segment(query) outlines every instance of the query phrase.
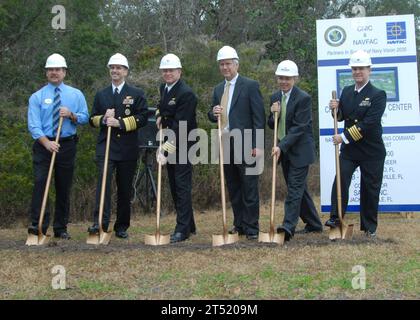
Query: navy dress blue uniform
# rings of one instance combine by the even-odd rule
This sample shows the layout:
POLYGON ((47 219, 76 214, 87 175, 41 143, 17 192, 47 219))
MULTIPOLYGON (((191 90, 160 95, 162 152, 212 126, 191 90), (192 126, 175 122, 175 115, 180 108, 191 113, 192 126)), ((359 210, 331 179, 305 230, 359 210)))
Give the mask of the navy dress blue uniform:
MULTIPOLYGON (((265 113, 263 99, 257 81, 238 75, 236 81, 229 110, 229 130, 239 129, 242 135, 242 155, 236 154, 239 150, 235 150, 231 137, 230 150, 230 163, 224 164, 224 170, 231 203, 234 216, 234 227, 241 234, 252 236, 258 235, 259 229, 259 198, 258 183, 259 175, 255 174, 251 175, 246 174, 246 169, 253 166, 246 163, 245 159, 249 158, 252 151, 250 148, 254 149, 261 146, 257 146, 257 129, 264 130, 265 126, 265 113), (246 145, 245 140, 245 129, 251 130, 252 134, 252 146, 246 145), (235 163, 232 159, 241 160, 239 163, 235 163)), ((213 106, 220 105, 224 90, 226 80, 217 85, 214 90, 213 95, 212 105, 208 115, 209 120, 213 122, 217 122, 217 118, 213 113, 213 106)))
MULTIPOLYGON (((339 102, 337 117, 339 121, 344 121, 344 134, 349 143, 347 144, 343 142, 340 149, 340 161, 342 192, 342 201, 343 215, 346 211, 349 195, 349 189, 354 171, 359 167, 361 172, 360 207, 361 230, 372 233, 376 233, 380 189, 382 184, 383 171, 386 152, 382 137, 382 130, 381 119, 386 107, 386 93, 372 85, 369 81, 366 85, 360 92, 356 91, 354 85, 345 87, 342 92, 339 102)), ((336 182, 334 181, 331 194, 331 218, 338 220, 337 205, 337 201, 336 182)))
POLYGON ((96 201, 94 213, 94 224, 98 224, 100 194, 107 133, 107 125, 102 121, 107 109, 115 109, 115 119, 119 120, 120 124, 119 128, 112 127, 109 156, 107 181, 105 199, 103 225, 106 231, 110 222, 111 208, 111 184, 113 171, 116 170, 117 197, 117 218, 113 228, 117 232, 126 231, 130 225, 132 182, 136 168, 139 151, 137 129, 147 124, 147 104, 144 92, 140 89, 136 88, 125 83, 120 93, 115 94, 111 85, 96 93, 90 119, 90 123, 92 127, 100 128, 96 148, 96 159, 98 171, 98 181, 96 195, 96 201))
MULTIPOLYGON (((187 150, 180 150, 181 139, 186 139, 191 130, 197 129, 196 114, 196 109, 198 101, 196 96, 190 87, 180 78, 167 93, 165 84, 160 85, 160 94, 161 98, 156 111, 156 116, 161 118, 162 128, 173 130, 176 140, 174 145, 177 145, 175 151, 176 163, 167 163, 167 170, 171 193, 176 211, 177 216, 174 234, 179 232, 188 238, 191 233, 196 233, 196 228, 193 214, 192 201, 192 164, 186 155, 193 142, 182 141, 187 145, 187 150), (182 120, 186 126, 185 132, 187 136, 180 136, 180 123, 182 120), (180 159, 181 152, 185 159, 180 159)), ((172 144, 172 141, 167 142, 172 144)), ((166 149, 164 144, 163 148, 166 149)))
MULTIPOLYGON (((280 161, 282 168, 283 174, 287 187, 287 194, 284 205, 285 209, 285 214, 282 227, 287 231, 290 236, 293 236, 297 224, 300 217, 306 225, 305 231, 322 231, 322 224, 312 199, 308 191, 307 182, 307 177, 310 164, 314 163, 316 157, 312 123, 311 97, 307 93, 296 86, 293 86, 290 92, 290 96, 287 103, 285 125, 286 123, 285 133, 287 134, 277 143, 281 151, 280 161)), ((282 92, 278 91, 272 95, 270 105, 274 103, 282 100, 282 92)), ((274 127, 274 116, 271 112, 268 119, 268 125, 272 130, 274 127)))

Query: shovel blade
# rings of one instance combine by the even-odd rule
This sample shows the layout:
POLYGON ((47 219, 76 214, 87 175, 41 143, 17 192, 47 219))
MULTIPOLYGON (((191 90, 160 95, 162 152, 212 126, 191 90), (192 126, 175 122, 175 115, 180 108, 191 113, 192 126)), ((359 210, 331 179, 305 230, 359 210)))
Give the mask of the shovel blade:
POLYGON ((168 235, 162 235, 157 233, 153 235, 145 235, 145 239, 144 240, 146 245, 158 246, 159 245, 165 245, 170 243, 170 236, 168 235))
POLYGON ((342 233, 342 239, 347 240, 351 240, 353 236, 353 232, 354 226, 353 224, 349 225, 345 225, 343 228, 342 233))
POLYGON ((221 246, 235 243, 239 241, 239 237, 237 233, 233 234, 217 235, 213 235, 212 238, 212 245, 215 246, 221 246))
POLYGON ((342 239, 343 240, 348 240, 352 239, 354 226, 353 224, 349 225, 346 225, 344 224, 340 227, 330 228, 329 235, 329 239, 332 240, 342 239))
POLYGON ((86 243, 92 245, 100 245, 100 244, 104 245, 108 245, 110 241, 112 234, 112 232, 99 232, 101 233, 89 234, 86 243))
POLYGON ((98 232, 97 234, 89 234, 87 239, 86 243, 92 245, 99 245, 100 241, 100 237, 98 232))
POLYGON ((282 231, 282 233, 267 233, 259 232, 259 236, 258 240, 259 242, 268 243, 276 243, 283 246, 284 242, 285 235, 282 231))
POLYGON ((329 238, 331 241, 339 239, 342 239, 342 236, 340 227, 333 227, 335 228, 330 228, 329 233, 329 238))
POLYGON ((40 245, 44 245, 48 243, 50 239, 50 236, 48 235, 43 235, 45 234, 38 235, 28 234, 28 236, 25 245, 29 246, 40 245))
POLYGON ((102 232, 101 234, 100 232, 99 240, 99 244, 106 245, 108 245, 111 239, 112 233, 113 232, 102 232))

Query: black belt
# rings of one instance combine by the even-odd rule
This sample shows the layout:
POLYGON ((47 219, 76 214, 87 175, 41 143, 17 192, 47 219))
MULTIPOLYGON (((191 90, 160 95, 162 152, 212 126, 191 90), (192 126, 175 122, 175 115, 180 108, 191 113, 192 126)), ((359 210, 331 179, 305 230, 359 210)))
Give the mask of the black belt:
MULTIPOLYGON (((73 135, 71 136, 65 137, 61 137, 59 138, 59 142, 64 142, 68 141, 77 140, 77 135, 73 135)), ((50 141, 54 141, 57 139, 54 137, 47 137, 50 141)))

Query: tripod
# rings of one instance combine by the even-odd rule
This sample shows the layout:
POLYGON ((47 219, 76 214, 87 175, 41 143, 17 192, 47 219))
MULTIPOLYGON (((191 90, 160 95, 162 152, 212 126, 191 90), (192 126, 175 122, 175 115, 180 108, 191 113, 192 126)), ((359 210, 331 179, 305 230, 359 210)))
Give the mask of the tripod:
POLYGON ((155 161, 155 151, 157 148, 157 146, 144 146, 140 148, 144 151, 141 157, 142 166, 138 167, 137 173, 133 183, 133 187, 134 191, 133 194, 132 203, 137 199, 142 207, 146 212, 150 212, 152 209, 157 198, 156 183, 153 174, 153 168, 155 161))

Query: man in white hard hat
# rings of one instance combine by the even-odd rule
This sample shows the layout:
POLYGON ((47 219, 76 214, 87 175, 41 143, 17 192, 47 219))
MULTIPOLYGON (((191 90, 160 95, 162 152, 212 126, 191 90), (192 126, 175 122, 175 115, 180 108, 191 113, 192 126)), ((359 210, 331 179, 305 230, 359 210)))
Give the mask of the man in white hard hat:
MULTIPOLYGON (((372 66, 371 57, 364 50, 359 50, 351 55, 349 62, 355 84, 344 88, 339 100, 331 100, 329 105, 331 109, 337 108, 338 121, 344 121, 344 129, 343 133, 333 136, 333 144, 341 144, 340 161, 342 193, 342 206, 344 215, 347 207, 349 195, 348 193, 354 171, 359 167, 361 176, 360 186, 360 209, 361 229, 369 237, 373 239, 376 235, 379 197, 382 181, 384 164, 386 152, 382 137, 382 130, 381 119, 386 107, 386 93, 371 84, 369 80, 372 66)), ((336 182, 334 181, 331 196, 331 213, 330 218, 324 225, 334 228, 340 225, 337 210, 337 201, 336 182)))
POLYGON ((192 142, 188 142, 186 150, 180 150, 181 140, 187 141, 190 131, 197 128, 196 116, 197 98, 191 88, 181 79, 182 67, 180 60, 176 55, 170 53, 162 57, 159 68, 164 82, 160 86, 160 99, 156 113, 156 123, 159 128, 172 130, 175 135, 175 141, 167 140, 163 145, 162 150, 158 150, 158 162, 163 160, 162 164, 166 163, 166 156, 170 153, 174 154, 175 163, 168 162, 167 169, 171 193, 175 207, 177 216, 175 229, 170 238, 171 243, 183 241, 189 238, 191 233, 195 235, 196 229, 193 213, 192 202, 192 166, 188 157, 182 157, 187 155, 192 142), (179 132, 184 132, 186 136, 181 136, 179 132), (182 126, 185 126, 185 130, 181 130, 182 126))
POLYGON ((235 129, 239 129, 242 135, 241 148, 230 137, 230 150, 226 150, 225 154, 229 153, 230 162, 224 164, 225 175, 234 216, 234 226, 228 232, 232 234, 246 235, 248 240, 258 240, 259 224, 259 201, 258 182, 259 176, 255 174, 247 174, 247 169, 250 165, 246 163, 245 159, 251 155, 255 158, 262 155, 263 146, 257 145, 257 131, 265 128, 265 114, 263 101, 258 82, 239 75, 239 58, 235 49, 229 46, 224 46, 218 51, 217 58, 220 72, 225 80, 218 84, 213 91, 212 107, 208 114, 210 121, 215 122, 221 117, 222 129, 227 133, 235 129), (251 139, 247 139, 246 130, 252 133, 251 139), (252 146, 247 145, 246 140, 252 140, 252 146))
POLYGON ((94 213, 94 224, 87 230, 91 234, 99 233, 98 217, 101 185, 106 143, 107 128, 112 126, 108 165, 103 222, 103 230, 108 230, 111 213, 111 184, 113 172, 116 171, 117 199, 117 216, 114 228, 116 236, 123 239, 128 238, 127 230, 130 226, 131 204, 132 182, 136 168, 139 151, 137 129, 147 124, 147 104, 144 90, 126 84, 129 68, 127 58, 119 52, 109 58, 108 66, 111 79, 111 85, 97 92, 95 96, 90 122, 91 126, 100 129, 97 141, 96 152, 96 158, 98 173, 98 180, 96 194, 96 201, 94 213))
POLYGON ((279 112, 278 129, 278 145, 274 149, 272 155, 277 157, 282 167, 283 174, 287 187, 287 194, 284 205, 285 214, 282 225, 277 227, 277 233, 284 233, 285 241, 289 241, 293 236, 300 217, 305 224, 304 229, 297 232, 298 233, 322 232, 322 224, 307 186, 307 178, 310 166, 315 160, 315 146, 313 134, 311 96, 296 85, 299 74, 297 65, 291 59, 280 62, 275 73, 279 90, 271 96, 271 112, 268 121, 268 126, 274 129, 274 112, 279 112))
MULTIPOLYGON (((65 84, 64 79, 66 75, 67 65, 64 57, 59 54, 55 53, 48 57, 45 66, 48 84, 43 87, 32 95, 29 100, 28 117, 28 128, 34 140, 33 151, 33 165, 35 179, 30 212, 31 216, 31 224, 27 232, 38 235, 38 224, 41 206, 46 184, 52 153, 57 152, 54 169, 56 194, 54 222, 53 226, 55 238, 70 239, 67 227, 69 216, 70 194, 75 162, 77 140, 76 129, 78 125, 87 124, 89 115, 85 98, 81 91, 65 84), (55 142, 60 117, 64 117, 58 143, 55 142)), ((49 223, 49 211, 47 206, 42 230, 45 235, 49 223)))

